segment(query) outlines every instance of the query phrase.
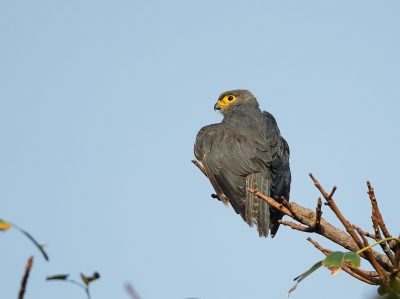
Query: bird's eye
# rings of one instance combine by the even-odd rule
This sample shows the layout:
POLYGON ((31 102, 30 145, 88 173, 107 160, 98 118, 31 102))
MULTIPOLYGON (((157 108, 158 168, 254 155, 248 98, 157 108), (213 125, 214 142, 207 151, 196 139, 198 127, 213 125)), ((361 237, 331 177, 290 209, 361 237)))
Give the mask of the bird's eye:
POLYGON ((228 99, 230 101, 234 100, 233 99, 233 96, 229 96, 228 99))

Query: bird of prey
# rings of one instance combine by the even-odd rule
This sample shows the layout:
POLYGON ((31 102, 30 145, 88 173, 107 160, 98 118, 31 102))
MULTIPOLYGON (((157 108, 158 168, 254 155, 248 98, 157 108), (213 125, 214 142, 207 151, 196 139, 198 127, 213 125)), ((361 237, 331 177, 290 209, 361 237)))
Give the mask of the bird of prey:
POLYGON ((231 204, 233 208, 249 226, 257 225, 259 237, 268 237, 269 230, 273 238, 279 227, 278 221, 284 216, 281 212, 271 207, 263 200, 250 193, 247 188, 257 189, 263 194, 272 198, 278 202, 282 202, 281 197, 289 201, 291 177, 289 165, 289 146, 281 135, 275 119, 270 113, 260 110, 258 102, 251 92, 247 90, 233 90, 222 93, 214 106, 214 110, 219 110, 224 117, 221 123, 214 124, 203 127, 197 135, 194 147, 195 156, 203 165, 207 175, 219 199, 226 205, 231 204))

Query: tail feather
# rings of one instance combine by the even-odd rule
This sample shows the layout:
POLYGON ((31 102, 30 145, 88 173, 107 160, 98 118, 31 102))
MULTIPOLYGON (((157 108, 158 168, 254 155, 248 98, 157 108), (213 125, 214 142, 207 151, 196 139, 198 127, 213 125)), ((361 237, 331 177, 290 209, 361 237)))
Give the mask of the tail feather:
POLYGON ((253 189, 257 189, 256 174, 254 173, 249 175, 246 178, 246 190, 245 211, 245 219, 244 219, 249 226, 253 226, 254 222, 254 206, 256 200, 257 202, 257 199, 254 194, 250 192, 247 190, 248 188, 253 189))
MULTIPOLYGON (((260 198, 256 198, 259 202, 259 208, 257 220, 259 236, 262 237, 262 236, 267 237, 269 232, 270 224, 270 210, 269 206, 267 202, 260 198)), ((270 190, 271 180, 266 178, 260 175, 258 176, 259 186, 259 191, 266 196, 270 197, 270 190)))
MULTIPOLYGON (((257 197, 252 193, 246 190, 245 211, 245 220, 249 226, 253 226, 254 223, 257 224, 259 236, 263 237, 267 237, 269 232, 270 224, 270 212, 269 205, 263 200, 257 197)), ((254 189, 258 189, 261 193, 267 196, 270 196, 270 187, 271 181, 258 173, 252 173, 246 177, 246 188, 254 189)))

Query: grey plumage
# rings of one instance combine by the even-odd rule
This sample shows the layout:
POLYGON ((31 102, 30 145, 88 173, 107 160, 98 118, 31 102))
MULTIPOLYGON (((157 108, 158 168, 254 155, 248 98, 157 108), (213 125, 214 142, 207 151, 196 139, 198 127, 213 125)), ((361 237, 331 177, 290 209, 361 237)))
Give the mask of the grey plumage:
POLYGON ((220 96, 214 108, 220 110, 224 117, 221 123, 204 126, 197 135, 194 147, 195 156, 203 164, 208 177, 220 200, 226 205, 231 204, 236 213, 240 214, 244 221, 250 225, 257 225, 260 236, 267 237, 270 230, 273 237, 279 228, 278 220, 282 218, 282 213, 270 207, 265 201, 258 198, 247 191, 247 187, 253 189, 258 188, 260 192, 281 202, 281 195, 289 201, 291 176, 289 165, 289 148, 287 142, 281 137, 279 129, 274 118, 270 113, 260 110, 256 99, 248 90, 235 90, 225 92, 220 96))

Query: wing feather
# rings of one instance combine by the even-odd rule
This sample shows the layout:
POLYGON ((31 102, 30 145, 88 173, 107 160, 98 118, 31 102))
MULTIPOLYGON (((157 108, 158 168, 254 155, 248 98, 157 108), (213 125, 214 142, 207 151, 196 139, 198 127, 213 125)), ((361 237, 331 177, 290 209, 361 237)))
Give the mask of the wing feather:
POLYGON ((258 189, 267 196, 273 197, 276 201, 281 202, 281 195, 289 200, 290 187, 289 148, 286 142, 281 136, 274 117, 269 112, 261 112, 257 106, 251 105, 241 105, 231 111, 229 116, 225 115, 224 120, 219 124, 210 125, 201 129, 196 139, 195 146, 195 157, 203 163, 210 181, 221 200, 226 204, 230 202, 235 211, 251 226, 257 224, 260 236, 267 236, 270 229, 273 237, 279 226, 278 220, 282 219, 282 213, 270 208, 266 202, 256 197, 251 193, 246 188, 258 189))

